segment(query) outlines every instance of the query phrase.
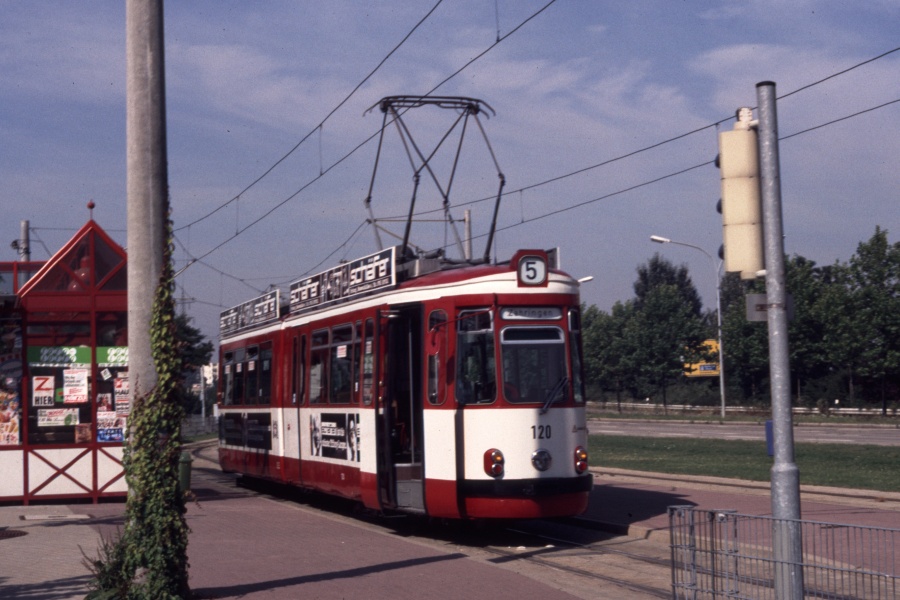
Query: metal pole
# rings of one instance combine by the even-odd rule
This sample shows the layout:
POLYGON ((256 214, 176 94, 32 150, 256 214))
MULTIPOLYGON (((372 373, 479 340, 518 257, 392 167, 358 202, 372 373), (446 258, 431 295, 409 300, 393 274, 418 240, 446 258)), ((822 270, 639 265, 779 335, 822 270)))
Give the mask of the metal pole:
POLYGON ((137 399, 150 392, 157 383, 157 374, 152 360, 149 328, 155 291, 161 277, 166 239, 167 172, 164 83, 163 13, 162 0, 126 0, 126 42, 127 64, 126 87, 127 189, 127 245, 129 378, 132 397, 137 399))
POLYGON ((720 391, 721 419, 726 419, 726 402, 724 372, 722 329, 721 289, 721 283, 720 270, 722 261, 715 267, 716 285, 717 323, 718 360, 719 364, 719 383, 720 391))
POLYGON ((722 341, 722 330, 721 291, 721 280, 720 276, 721 260, 717 265, 711 254, 700 247, 695 245, 676 241, 660 236, 652 235, 650 239, 654 242, 659 243, 670 243, 695 249, 703 253, 709 260, 714 273, 716 284, 717 330, 717 340, 718 348, 717 352, 719 367, 719 378, 721 413, 721 418, 725 420, 726 412, 726 401, 724 375, 723 348, 722 341))
POLYGON ((465 230, 465 243, 464 248, 466 260, 471 260, 473 256, 472 245, 472 231, 471 210, 467 208, 464 213, 465 230))
POLYGON ((774 462, 771 472, 771 494, 772 512, 774 517, 773 546, 776 561, 775 578, 776 597, 782 600, 799 600, 803 598, 802 543, 800 527, 800 503, 799 470, 794 460, 788 342, 788 333, 779 160, 775 86, 774 82, 766 81, 756 84, 759 110, 759 148, 761 197, 763 213, 767 304, 774 455, 774 462))
POLYGON ((205 395, 206 385, 206 373, 207 365, 200 366, 200 387, 201 409, 201 420, 205 428, 206 422, 205 395))

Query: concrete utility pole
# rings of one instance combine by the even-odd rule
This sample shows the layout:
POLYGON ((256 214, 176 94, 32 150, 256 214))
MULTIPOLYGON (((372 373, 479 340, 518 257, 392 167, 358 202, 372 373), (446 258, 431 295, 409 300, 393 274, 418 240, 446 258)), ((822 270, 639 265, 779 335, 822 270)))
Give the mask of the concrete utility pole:
POLYGON ((802 543, 800 525, 800 499, 799 470, 795 462, 794 455, 790 384, 787 301, 784 255, 775 84, 769 81, 757 83, 759 114, 758 134, 759 138, 760 183, 763 214, 768 328, 773 432, 774 462, 771 472, 771 492, 772 512, 775 519, 773 533, 773 547, 775 559, 775 593, 779 600, 799 600, 803 598, 802 543))
POLYGON ((126 0, 127 104, 127 243, 129 380, 132 398, 136 399, 150 392, 158 381, 152 358, 149 328, 155 292, 162 273, 166 231, 168 196, 165 113, 163 0, 126 0))
POLYGON ((20 222, 20 241, 21 245, 19 249, 21 262, 28 262, 31 260, 30 241, 30 234, 29 232, 30 228, 28 219, 20 222))

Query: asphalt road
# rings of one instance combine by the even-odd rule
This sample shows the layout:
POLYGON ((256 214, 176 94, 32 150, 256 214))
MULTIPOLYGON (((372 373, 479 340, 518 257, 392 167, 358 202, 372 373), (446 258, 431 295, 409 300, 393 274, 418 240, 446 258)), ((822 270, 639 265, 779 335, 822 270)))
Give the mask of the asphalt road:
MULTIPOLYGON (((619 435, 641 437, 684 437, 765 441, 766 433, 764 423, 695 423, 672 421, 601 419, 590 419, 589 430, 591 434, 619 435)), ((863 444, 889 446, 900 446, 900 426, 816 425, 794 425, 794 443, 816 443, 863 444)))

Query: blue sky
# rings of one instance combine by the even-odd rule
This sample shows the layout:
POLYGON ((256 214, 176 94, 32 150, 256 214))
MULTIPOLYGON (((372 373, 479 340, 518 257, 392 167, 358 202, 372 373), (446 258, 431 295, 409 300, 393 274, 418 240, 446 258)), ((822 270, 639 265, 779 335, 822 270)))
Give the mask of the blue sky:
MULTIPOLYGON (((385 96, 425 94, 484 51, 492 49, 438 88, 435 94, 481 98, 498 112, 482 122, 507 183, 495 248, 501 260, 523 247, 560 248, 563 268, 576 277, 594 276, 582 289, 584 301, 604 309, 631 296, 636 267, 658 252, 677 264, 686 264, 708 307, 715 304, 715 280, 707 258, 693 249, 652 244, 648 236, 657 234, 716 253, 721 243, 718 170, 708 164, 645 186, 650 181, 711 161, 717 153, 715 124, 756 103, 756 83, 771 79, 780 97, 899 47, 900 4, 893 1, 556 1, 512 34, 513 30, 547 4, 546 0, 445 0, 336 112, 337 107, 438 2, 377 2, 169 2, 165 8, 169 185, 177 240, 176 269, 202 256, 178 277, 179 293, 196 325, 215 339, 219 312, 267 289, 377 250, 364 206, 375 158, 374 141, 350 152, 381 127, 381 113, 365 111, 385 96), (311 136, 256 185, 228 203, 312 132, 311 136), (619 160, 613 160, 698 129, 697 133, 619 160), (551 183, 536 185, 608 161, 612 162, 551 183)), ((87 201, 95 201, 94 219, 125 246, 125 2, 4 2, 0 2, 0 108, 2 236, 17 239, 21 220, 31 221, 33 260, 47 259, 88 219, 87 201)), ((900 233, 898 103, 783 140, 780 144, 785 250, 825 264, 845 260, 881 225, 894 243, 900 233)), ((895 52, 778 101, 779 134, 783 137, 900 99, 900 52, 895 52)), ((451 198, 455 220, 471 207, 476 236, 486 231, 491 202, 465 203, 496 195, 498 176, 474 129, 468 133, 451 198)), ((412 191, 411 174, 394 131, 388 133, 371 204, 377 218, 405 214, 412 191)), ((407 116, 420 145, 430 149, 454 116, 448 111, 421 107, 407 116)), ((438 223, 416 223, 411 237, 420 246, 437 247, 453 237, 438 223)), ((433 186, 422 185, 417 204, 424 210, 441 207, 433 186)), ((15 251, 2 242, 0 260, 16 260, 15 251)))

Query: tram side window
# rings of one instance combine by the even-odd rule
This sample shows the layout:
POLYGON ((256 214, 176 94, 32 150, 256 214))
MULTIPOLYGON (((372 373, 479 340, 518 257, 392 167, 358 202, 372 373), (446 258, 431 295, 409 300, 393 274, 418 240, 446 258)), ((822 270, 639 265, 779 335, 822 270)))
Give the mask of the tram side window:
POLYGON ((271 342, 267 342, 261 345, 259 364, 259 404, 270 404, 272 392, 273 364, 273 351, 271 342))
POLYGON ((445 354, 443 341, 446 339, 446 328, 447 316, 445 311, 441 310, 431 311, 429 316, 428 331, 428 335, 432 340, 436 340, 439 346, 428 355, 428 399, 431 404, 438 405, 444 403, 444 387, 440 385, 440 368, 442 357, 445 354))
POLYGON ((457 325, 457 362, 456 399, 461 403, 489 403, 494 401, 496 393, 496 373, 492 316, 489 310, 461 311, 457 325))
POLYGON ((247 349, 247 359, 244 364, 245 378, 245 384, 244 403, 250 405, 254 405, 258 403, 259 393, 259 348, 254 346, 247 349))
POLYGON ((365 325, 365 342, 363 364, 363 401, 365 405, 370 405, 373 401, 374 365, 375 365, 374 352, 374 323, 372 319, 367 319, 365 325))
POLYGON ((234 405, 234 356, 233 352, 226 352, 223 356, 224 369, 223 370, 223 405, 234 405))
POLYGON ((355 326, 355 333, 352 348, 352 400, 354 404, 359 404, 361 360, 361 346, 363 337, 362 326, 361 322, 357 322, 355 326))
POLYGON ((238 405, 245 404, 245 388, 246 366, 244 362, 245 356, 245 351, 243 348, 235 350, 233 397, 233 403, 238 405))
POLYGON ((292 380, 291 399, 293 404, 302 403, 305 382, 306 348, 306 336, 299 336, 293 338, 293 362, 295 370, 294 376, 292 380))
POLYGON ((572 309, 569 313, 570 341, 570 348, 572 360, 573 383, 575 399, 576 403, 584 403, 586 397, 584 387, 582 354, 583 342, 581 334, 581 329, 580 314, 578 310, 572 309))
POLYGON ((327 377, 328 373, 327 369, 329 356, 329 334, 328 330, 313 331, 312 338, 310 356, 309 381, 309 400, 311 404, 327 402, 327 377))
POLYGON ((330 403, 335 404, 350 404, 352 393, 353 354, 351 348, 353 340, 353 329, 351 325, 345 326, 335 327, 332 331, 332 343, 330 356, 331 362, 330 367, 330 403))

